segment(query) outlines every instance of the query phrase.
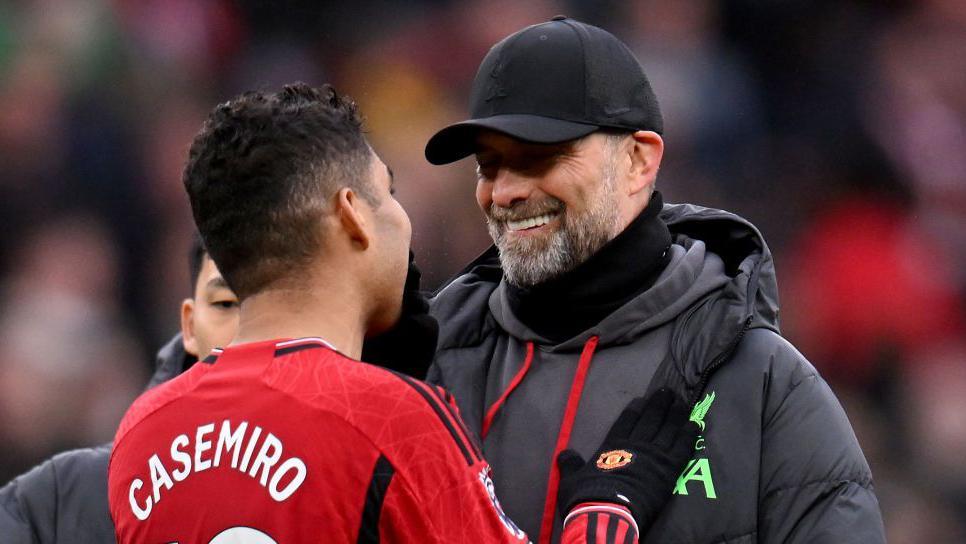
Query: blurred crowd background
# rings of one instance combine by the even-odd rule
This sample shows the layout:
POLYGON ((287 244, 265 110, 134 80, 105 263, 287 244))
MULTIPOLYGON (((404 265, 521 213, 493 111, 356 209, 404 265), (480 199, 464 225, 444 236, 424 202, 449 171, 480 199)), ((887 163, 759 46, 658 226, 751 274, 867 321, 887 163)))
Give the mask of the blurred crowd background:
POLYGON ((107 442, 126 406, 147 382, 156 349, 178 330, 178 301, 190 293, 186 253, 193 226, 179 178, 188 146, 210 107, 248 89, 274 89, 287 82, 332 83, 361 103, 374 147, 396 173, 398 197, 413 218, 414 244, 426 287, 436 287, 489 245, 473 195, 472 160, 434 168, 423 159, 423 144, 436 129, 464 117, 472 76, 489 46, 513 31, 563 13, 605 27, 630 44, 644 65, 664 111, 666 154, 658 185, 668 199, 734 210, 759 225, 776 256, 785 333, 824 374, 844 403, 872 466, 891 542, 966 542, 966 102, 966 1, 816 0, 452 1, 0 0, 0 484, 59 449, 107 442))

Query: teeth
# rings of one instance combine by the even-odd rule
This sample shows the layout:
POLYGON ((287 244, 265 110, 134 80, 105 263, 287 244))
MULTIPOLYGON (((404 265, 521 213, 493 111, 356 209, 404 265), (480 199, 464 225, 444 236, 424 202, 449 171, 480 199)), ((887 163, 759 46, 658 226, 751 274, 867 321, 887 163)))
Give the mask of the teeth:
POLYGON ((518 231, 538 227, 549 223, 557 214, 545 214, 540 216, 519 220, 511 220, 507 221, 508 228, 512 231, 518 231))

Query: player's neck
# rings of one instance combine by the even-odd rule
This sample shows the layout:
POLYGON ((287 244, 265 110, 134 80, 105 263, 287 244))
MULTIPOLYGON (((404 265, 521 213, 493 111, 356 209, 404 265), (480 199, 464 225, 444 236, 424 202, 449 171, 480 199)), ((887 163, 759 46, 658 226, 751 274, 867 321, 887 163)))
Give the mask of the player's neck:
POLYGON ((351 289, 337 288, 330 284, 316 289, 271 289, 247 298, 241 303, 239 311, 239 329, 232 345, 282 338, 320 337, 330 343, 346 356, 359 359, 365 334, 365 322, 363 310, 351 289))

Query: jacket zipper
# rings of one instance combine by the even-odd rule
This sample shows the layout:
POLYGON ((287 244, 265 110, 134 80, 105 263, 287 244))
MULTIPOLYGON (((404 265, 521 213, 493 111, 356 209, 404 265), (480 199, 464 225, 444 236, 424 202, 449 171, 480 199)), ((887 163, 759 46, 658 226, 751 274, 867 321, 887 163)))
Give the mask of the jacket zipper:
POLYGON ((702 373, 701 378, 697 387, 689 400, 688 406, 694 406, 701 394, 704 390, 712 374, 732 355, 738 344, 749 329, 754 316, 748 316, 745 321, 742 327, 724 351, 716 357, 702 373))

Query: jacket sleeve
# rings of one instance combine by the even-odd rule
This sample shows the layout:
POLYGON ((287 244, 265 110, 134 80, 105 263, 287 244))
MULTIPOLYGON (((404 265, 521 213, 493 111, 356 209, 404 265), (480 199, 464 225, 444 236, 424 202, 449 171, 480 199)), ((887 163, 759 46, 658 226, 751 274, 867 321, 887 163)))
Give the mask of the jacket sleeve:
POLYGON ((759 516, 759 539, 764 542, 809 543, 885 543, 884 529, 878 502, 874 493, 871 472, 846 415, 830 388, 813 367, 789 343, 782 341, 772 356, 772 368, 764 401, 759 516))
POLYGON ((51 531, 54 525, 54 515, 56 508, 56 489, 53 460, 47 461, 11 481, 0 490, 0 532, 5 543, 14 544, 33 544, 52 541, 51 531))
POLYGON ((69 541, 80 541, 94 543, 114 543, 113 526, 108 515, 106 491, 107 485, 107 462, 111 445, 106 444, 93 448, 86 448, 60 453, 15 479, 0 490, 0 532, 3 544, 42 544, 69 541))

